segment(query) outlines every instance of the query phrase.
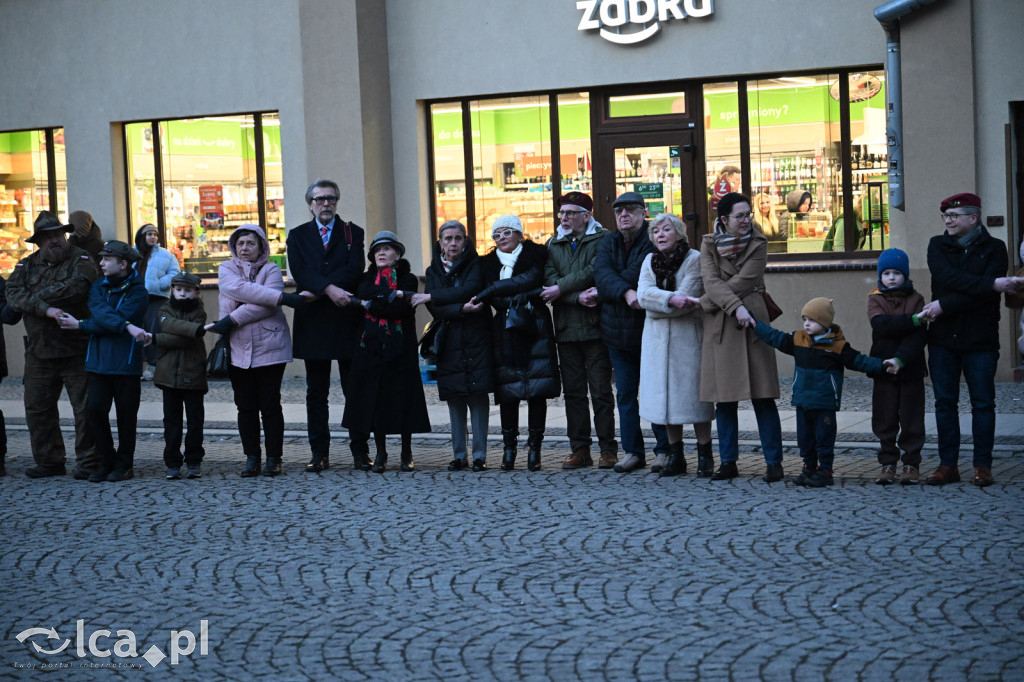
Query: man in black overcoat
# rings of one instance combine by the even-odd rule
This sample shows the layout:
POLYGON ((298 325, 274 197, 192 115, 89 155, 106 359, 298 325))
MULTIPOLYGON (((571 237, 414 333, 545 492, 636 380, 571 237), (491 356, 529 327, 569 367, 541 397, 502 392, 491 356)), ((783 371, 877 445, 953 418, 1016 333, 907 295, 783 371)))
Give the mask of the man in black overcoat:
MULTIPOLYGON (((335 214, 341 189, 333 180, 318 179, 308 187, 305 198, 313 219, 290 230, 287 237, 288 270, 296 283, 298 292, 308 291, 317 296, 316 301, 295 309, 293 350, 295 358, 304 359, 307 385, 307 413, 308 435, 312 456, 305 470, 314 473, 328 468, 330 437, 328 400, 332 360, 337 360, 342 390, 348 401, 350 364, 358 339, 363 310, 353 297, 364 268, 364 229, 335 214)), ((369 470, 370 464, 367 453, 354 453, 354 467, 369 470)))

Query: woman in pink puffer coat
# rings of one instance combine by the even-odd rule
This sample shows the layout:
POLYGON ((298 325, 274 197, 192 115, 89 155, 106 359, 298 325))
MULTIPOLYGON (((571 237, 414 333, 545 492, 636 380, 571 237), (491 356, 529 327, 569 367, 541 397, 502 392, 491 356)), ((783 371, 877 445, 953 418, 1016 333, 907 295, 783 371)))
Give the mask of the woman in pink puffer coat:
POLYGON ((238 412, 238 426, 246 461, 242 477, 254 477, 261 473, 260 423, 262 418, 267 454, 266 467, 262 469, 264 476, 277 476, 281 471, 284 423, 280 393, 285 365, 293 359, 289 328, 281 305, 297 306, 307 299, 303 295, 283 293, 283 278, 280 268, 269 260, 269 243, 262 228, 255 225, 242 225, 231 234, 228 244, 233 257, 219 266, 219 302, 221 319, 207 327, 214 332, 230 334, 230 379, 238 412))

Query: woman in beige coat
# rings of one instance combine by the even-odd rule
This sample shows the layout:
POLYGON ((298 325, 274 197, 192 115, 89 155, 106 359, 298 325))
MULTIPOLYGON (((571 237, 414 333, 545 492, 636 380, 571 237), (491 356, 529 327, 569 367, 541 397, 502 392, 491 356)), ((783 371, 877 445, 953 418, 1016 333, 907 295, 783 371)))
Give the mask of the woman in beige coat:
POLYGON ((711 479, 720 480, 738 477, 738 400, 752 400, 767 468, 764 480, 769 483, 783 479, 782 461, 781 426, 775 400, 780 394, 774 349, 757 338, 752 329, 756 319, 769 320, 763 297, 767 247, 766 237, 753 228, 750 200, 738 193, 729 193, 720 201, 713 234, 704 235, 701 246, 701 273, 705 291, 700 302, 705 313, 700 394, 701 400, 715 403, 721 465, 711 479))
POLYGON ((714 414, 713 404, 699 399, 701 349, 703 326, 699 297, 703 294, 699 254, 687 244, 684 225, 674 214, 660 214, 650 221, 649 236, 658 251, 645 257, 641 270, 637 290, 638 301, 646 311, 642 340, 641 367, 642 380, 639 387, 639 415, 653 423, 666 425, 670 455, 659 454, 650 470, 663 477, 686 473, 686 463, 683 451, 682 424, 693 424, 698 443, 698 476, 712 476, 713 460, 711 440, 711 420, 714 414))

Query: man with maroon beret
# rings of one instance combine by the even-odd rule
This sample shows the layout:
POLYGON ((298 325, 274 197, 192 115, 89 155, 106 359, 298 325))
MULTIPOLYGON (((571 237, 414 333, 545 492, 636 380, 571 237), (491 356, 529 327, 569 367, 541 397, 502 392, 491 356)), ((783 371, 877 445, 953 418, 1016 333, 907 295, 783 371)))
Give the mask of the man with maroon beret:
POLYGON ((563 469, 576 469, 592 465, 590 409, 587 402, 588 386, 594 413, 594 424, 600 452, 599 468, 611 468, 616 465, 618 445, 615 439, 614 398, 611 385, 612 367, 607 348, 601 338, 600 317, 593 265, 598 245, 608 232, 592 217, 593 201, 586 193, 572 191, 558 198, 560 222, 555 235, 547 242, 548 254, 542 299, 552 305, 561 373, 565 398, 567 432, 570 440, 571 454, 563 464, 563 469))
POLYGON ((991 471, 995 424, 995 376, 999 353, 1000 293, 1020 289, 1020 280, 1006 276, 1008 261, 1005 243, 991 236, 981 222, 981 200, 976 194, 960 193, 941 201, 940 208, 945 227, 944 233, 931 239, 927 251, 928 266, 931 273, 932 299, 918 316, 929 323, 929 366, 935 398, 940 465, 924 482, 930 485, 941 485, 961 481, 958 466, 960 443, 958 403, 961 374, 968 387, 972 409, 974 485, 985 486, 994 483, 991 471))

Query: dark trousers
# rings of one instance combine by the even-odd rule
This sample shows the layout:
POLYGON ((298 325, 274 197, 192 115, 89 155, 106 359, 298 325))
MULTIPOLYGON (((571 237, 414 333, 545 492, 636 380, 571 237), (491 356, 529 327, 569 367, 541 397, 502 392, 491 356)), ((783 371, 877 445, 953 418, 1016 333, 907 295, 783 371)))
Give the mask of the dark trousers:
POLYGON ((51 359, 39 359, 31 353, 26 353, 23 383, 24 387, 23 398, 33 457, 36 465, 49 468, 64 466, 66 458, 65 444, 61 434, 58 403, 62 390, 66 389, 74 414, 75 428, 75 448, 78 469, 93 471, 98 465, 95 440, 87 415, 88 377, 84 370, 84 358, 80 356, 51 359))
POLYGON ((138 413, 141 397, 141 380, 139 375, 120 375, 89 373, 87 412, 90 425, 95 438, 100 468, 106 469, 127 470, 132 468, 136 446, 138 413), (109 417, 112 404, 115 408, 118 433, 118 446, 114 446, 109 417))
POLYGON ((601 454, 617 455, 618 445, 615 439, 615 404, 612 388, 612 368, 607 347, 601 340, 593 341, 567 342, 557 344, 564 394, 567 432, 572 450, 589 449, 593 442, 591 434, 590 407, 587 400, 588 386, 594 413, 594 424, 601 454))
POLYGON ((834 448, 837 434, 836 411, 827 409, 814 409, 806 410, 797 406, 797 436, 800 453, 806 467, 811 470, 820 469, 832 471, 834 460, 834 448))
MULTIPOLYGON (((616 397, 616 402, 619 412, 620 438, 623 450, 626 454, 635 454, 643 460, 646 454, 638 402, 638 391, 641 379, 641 349, 619 349, 608 347, 609 354, 614 373, 616 397)), ((669 455, 669 448, 667 431, 664 425, 651 424, 655 440, 654 453, 669 455)))
MULTIPOLYGON (((546 424, 547 400, 543 398, 531 398, 527 400, 528 412, 528 429, 532 431, 544 431, 546 424)), ((519 426, 519 411, 520 401, 499 402, 500 421, 502 430, 512 430, 518 432, 519 426)))
POLYGON ((903 451, 902 461, 904 465, 919 467, 921 462, 921 451, 925 442, 925 391, 923 377, 906 377, 901 374, 891 378, 881 378, 874 381, 872 404, 872 428, 880 443, 878 462, 883 465, 895 465, 901 460, 899 451, 903 451))
POLYGON ((203 391, 197 390, 177 389, 161 387, 163 396, 163 417, 165 448, 163 454, 165 466, 169 468, 181 467, 183 460, 181 450, 183 431, 183 407, 187 425, 187 433, 185 441, 184 463, 188 465, 199 465, 203 460, 205 453, 203 445, 205 413, 203 391))
MULTIPOLYGON (((330 441, 329 410, 329 396, 332 361, 317 359, 304 359, 306 374, 306 400, 308 441, 314 457, 325 457, 329 455, 330 441)), ((349 394, 349 376, 351 361, 338 359, 341 388, 347 402, 349 394)))
POLYGON ((229 368, 229 377, 233 388, 234 400, 238 413, 238 426, 244 454, 248 457, 260 458, 262 454, 260 443, 260 427, 261 417, 265 442, 267 458, 282 459, 284 422, 280 391, 286 363, 267 366, 244 369, 233 366, 229 368))
POLYGON ((996 422, 994 377, 996 373, 999 351, 957 352, 942 346, 930 345, 928 360, 935 400, 939 456, 941 465, 954 466, 958 465, 960 446, 959 403, 960 378, 962 374, 968 389, 972 409, 973 467, 991 467, 996 422))

